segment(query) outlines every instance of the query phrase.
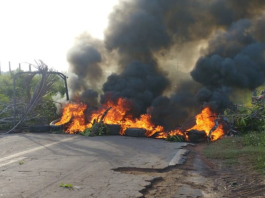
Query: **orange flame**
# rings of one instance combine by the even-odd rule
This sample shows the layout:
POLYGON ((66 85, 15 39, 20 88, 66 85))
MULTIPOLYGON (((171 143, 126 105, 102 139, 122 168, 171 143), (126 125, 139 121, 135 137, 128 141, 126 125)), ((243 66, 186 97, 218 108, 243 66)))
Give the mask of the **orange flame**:
MULTIPOLYGON (((210 131, 214 126, 215 125, 214 121, 217 117, 215 113, 211 112, 210 108, 208 107, 207 107, 203 109, 201 113, 196 116, 196 125, 188 130, 194 130, 205 131, 206 135, 208 136, 210 132, 210 131)), ((218 139, 224 135, 223 126, 222 124, 219 124, 216 130, 213 131, 211 135, 211 140, 214 141, 218 139)))
MULTIPOLYGON (((147 114, 140 115, 140 118, 134 118, 131 112, 132 108, 132 103, 128 100, 121 98, 119 98, 116 103, 109 101, 105 104, 98 110, 93 112, 90 118, 90 121, 93 122, 94 120, 98 121, 101 117, 108 107, 112 107, 108 112, 104 119, 104 124, 119 124, 121 127, 120 135, 124 135, 127 128, 142 128, 146 129, 146 136, 149 137, 155 135, 156 138, 161 138, 165 139, 169 136, 177 135, 184 136, 185 139, 188 140, 188 136, 179 130, 175 130, 168 132, 165 131, 163 126, 155 126, 151 121, 151 115, 147 114)), ((66 123, 70 122, 65 131, 66 132, 71 134, 84 131, 87 128, 92 127, 91 123, 86 124, 85 119, 84 111, 86 110, 87 106, 81 103, 82 104, 69 104, 65 106, 63 111, 63 115, 60 121, 56 125, 66 124, 66 123)), ((216 116, 209 108, 205 108, 201 113, 196 116, 196 125, 188 130, 196 129, 195 130, 205 131, 206 135, 208 135, 210 131, 215 125, 214 121, 216 116)), ((212 133, 212 141, 216 140, 225 134, 222 129, 222 125, 219 125, 217 129, 212 133)))
POLYGON ((76 133, 77 132, 83 131, 87 128, 87 124, 85 122, 85 118, 84 111, 86 110, 87 106, 84 104, 76 104, 70 103, 66 105, 63 110, 63 115, 60 121, 55 124, 56 125, 60 125, 69 123, 69 125, 66 130, 65 132, 72 134, 76 133))
POLYGON ((104 123, 109 124, 117 124, 121 125, 121 130, 119 134, 124 135, 127 128, 142 128, 146 129, 146 136, 150 137, 151 136, 157 132, 163 131, 163 127, 161 126, 155 126, 151 121, 151 115, 145 114, 140 116, 140 118, 133 119, 133 115, 130 112, 132 108, 132 103, 129 101, 125 99, 119 98, 116 104, 113 102, 109 101, 100 110, 92 114, 91 119, 91 120, 98 119, 99 115, 102 115, 104 112, 108 107, 112 107, 107 114, 107 115, 104 120, 104 123))

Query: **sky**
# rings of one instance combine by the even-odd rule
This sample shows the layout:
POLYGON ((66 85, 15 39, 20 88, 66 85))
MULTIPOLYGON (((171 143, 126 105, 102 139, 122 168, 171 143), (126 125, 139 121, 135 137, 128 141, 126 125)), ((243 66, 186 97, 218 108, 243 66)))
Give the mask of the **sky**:
POLYGON ((22 0, 0 0, 0 63, 2 72, 8 70, 8 63, 10 60, 12 70, 17 68, 20 62, 23 70, 28 70, 28 63, 34 63, 34 60, 42 60, 50 67, 59 71, 68 71, 68 64, 66 60, 66 52, 72 47, 76 37, 85 31, 89 32, 95 38, 104 39, 103 33, 108 23, 108 16, 117 2, 117 0, 22 0))

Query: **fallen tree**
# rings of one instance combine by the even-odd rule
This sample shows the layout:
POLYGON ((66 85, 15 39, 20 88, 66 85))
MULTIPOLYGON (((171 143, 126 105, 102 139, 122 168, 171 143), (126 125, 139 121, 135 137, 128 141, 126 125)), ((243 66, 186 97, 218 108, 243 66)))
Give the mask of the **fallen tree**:
POLYGON ((56 110, 54 105, 54 101, 50 100, 51 89, 53 85, 58 79, 57 74, 65 80, 66 94, 68 100, 68 94, 66 80, 66 76, 59 72, 54 72, 48 69, 47 65, 41 61, 35 63, 36 65, 37 71, 31 72, 19 72, 13 75, 14 82, 13 86, 13 96, 8 102, 0 103, 0 128, 3 129, 12 128, 4 133, 9 133, 14 130, 19 126, 28 126, 36 123, 41 124, 48 124, 54 118, 56 110), (16 87, 16 79, 20 75, 22 83, 20 87, 16 87), (38 80, 37 81, 33 78, 38 75, 38 80), (18 98, 16 95, 17 92, 18 98))

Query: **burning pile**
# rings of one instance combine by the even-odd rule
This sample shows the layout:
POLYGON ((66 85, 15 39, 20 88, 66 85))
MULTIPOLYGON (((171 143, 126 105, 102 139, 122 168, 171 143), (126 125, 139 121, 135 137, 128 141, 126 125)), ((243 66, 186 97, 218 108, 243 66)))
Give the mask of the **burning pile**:
POLYGON ((89 126, 90 125, 85 123, 85 118, 84 111, 86 110, 87 106, 88 105, 82 104, 83 103, 77 104, 70 103, 64 108, 63 113, 63 115, 60 121, 54 124, 57 125, 62 125, 70 122, 70 124, 65 131, 66 132, 72 134, 77 132, 81 132, 85 130, 85 129, 89 127, 89 126))
MULTIPOLYGON (((119 98, 116 105, 110 101, 106 104, 102 106, 99 110, 93 112, 90 117, 90 122, 86 123, 85 120, 85 111, 87 107, 86 105, 81 103, 77 104, 70 103, 66 105, 63 111, 63 115, 60 121, 55 125, 67 124, 65 128, 65 132, 72 134, 82 132, 87 128, 91 128, 94 121, 99 119, 100 116, 110 107, 112 107, 108 112, 104 120, 104 124, 117 124, 121 126, 120 135, 124 135, 127 128, 141 128, 146 130, 146 137, 165 138, 169 136, 176 136, 174 135, 183 136, 188 142, 188 137, 186 132, 178 129, 166 132, 163 126, 156 126, 152 123, 151 119, 151 115, 147 114, 140 115, 140 118, 136 118, 134 119, 130 112, 132 105, 129 101, 125 99, 119 98)), ((204 131, 208 137, 210 129, 214 128, 216 115, 212 113, 208 107, 203 109, 202 113, 196 116, 196 125, 188 130, 186 131, 195 130, 204 131)), ((217 129, 213 131, 211 135, 211 139, 213 142, 225 134, 222 129, 222 125, 219 125, 217 129)))
POLYGON ((168 135, 183 135, 187 141, 188 137, 187 131, 204 131, 206 135, 210 135, 214 141, 223 135, 222 124, 216 125, 216 115, 222 114, 225 109, 233 107, 232 99, 241 95, 236 93, 254 89, 264 84, 265 80, 265 11, 265 0, 138 0, 121 0, 114 8, 108 18, 109 22, 104 34, 104 40, 99 40, 86 33, 79 36, 74 46, 68 51, 67 58, 70 66, 68 80, 71 100, 76 103, 67 105, 64 110, 62 123, 70 122, 66 129, 67 133, 77 133, 92 125, 94 120, 98 119, 108 107, 112 107, 104 119, 105 124, 119 124, 121 128, 120 134, 124 135, 125 129, 134 127, 146 129, 146 136, 164 138, 168 135), (185 131, 180 126, 195 116, 196 114, 196 124, 185 131), (207 105, 200 114, 201 106, 206 103, 207 105), (91 108, 97 107, 97 111, 91 108))
POLYGON ((207 107, 208 108, 204 108, 201 113, 196 116, 196 125, 190 129, 189 130, 189 131, 192 130, 204 131, 206 134, 206 136, 211 136, 211 140, 214 141, 218 139, 224 135, 223 126, 222 124, 219 124, 215 130, 210 134, 210 132, 215 126, 216 115, 212 113, 210 109, 207 107))

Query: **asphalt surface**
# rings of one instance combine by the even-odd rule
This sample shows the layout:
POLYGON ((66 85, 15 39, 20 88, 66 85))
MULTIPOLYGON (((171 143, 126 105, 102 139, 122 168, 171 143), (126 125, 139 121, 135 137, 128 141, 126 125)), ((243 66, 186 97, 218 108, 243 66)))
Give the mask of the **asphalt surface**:
POLYGON ((186 159, 181 156, 188 151, 184 149, 185 143, 174 143, 161 140, 146 138, 136 138, 121 136, 86 137, 77 135, 57 134, 28 134, 20 134, 4 135, 0 136, 0 198, 4 197, 11 198, 42 197, 57 198, 66 197, 90 197, 103 198, 116 197, 114 198, 143 197, 142 193, 156 178, 152 176, 143 174, 139 175, 121 173, 118 168, 161 169, 181 163, 186 159), (71 184, 73 188, 60 187, 60 183, 71 184))

